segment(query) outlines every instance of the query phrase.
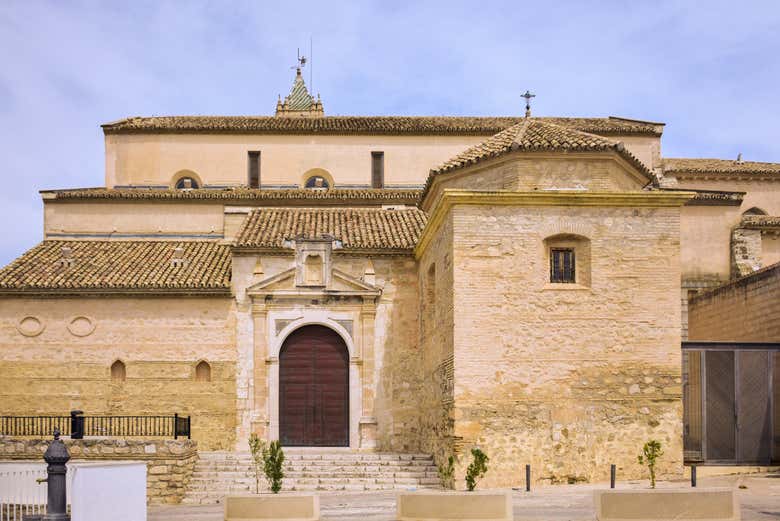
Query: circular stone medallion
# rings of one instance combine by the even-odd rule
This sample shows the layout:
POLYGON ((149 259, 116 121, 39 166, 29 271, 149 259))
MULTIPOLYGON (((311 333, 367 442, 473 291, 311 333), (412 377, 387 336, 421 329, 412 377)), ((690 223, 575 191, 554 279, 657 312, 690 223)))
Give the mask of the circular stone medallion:
POLYGON ((84 337, 89 335, 95 330, 95 326, 91 319, 87 317, 83 316, 79 316, 72 319, 68 326, 68 330, 75 336, 84 337))
POLYGON ((32 316, 26 316, 19 321, 17 325, 17 330, 23 335, 29 337, 35 337, 42 333, 45 328, 44 324, 39 318, 32 316))

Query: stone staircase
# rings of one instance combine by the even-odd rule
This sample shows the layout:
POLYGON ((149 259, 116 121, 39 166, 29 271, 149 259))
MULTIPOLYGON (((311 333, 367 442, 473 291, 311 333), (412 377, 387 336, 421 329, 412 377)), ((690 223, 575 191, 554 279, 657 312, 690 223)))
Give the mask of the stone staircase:
MULTIPOLYGON (((441 489, 441 482, 431 456, 420 454, 400 454, 314 451, 287 449, 285 453, 285 477, 283 483, 283 491, 336 491, 401 490, 426 488, 441 489)), ((226 494, 246 494, 255 492, 255 478, 250 452, 207 452, 201 451, 183 501, 187 504, 219 503, 226 494)), ((267 483, 261 473, 261 491, 268 491, 267 483)))

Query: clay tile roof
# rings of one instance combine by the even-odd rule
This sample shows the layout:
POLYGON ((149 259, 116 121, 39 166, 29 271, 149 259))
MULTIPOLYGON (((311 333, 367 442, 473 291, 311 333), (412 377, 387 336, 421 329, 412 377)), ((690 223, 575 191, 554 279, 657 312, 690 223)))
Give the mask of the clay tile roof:
POLYGON ((426 214, 417 208, 399 209, 395 210, 346 208, 340 209, 299 209, 281 208, 279 209, 260 209, 252 211, 245 221, 237 237, 235 244, 237 248, 283 248, 285 241, 300 236, 315 238, 328 234, 341 242, 343 250, 388 250, 410 252, 415 247, 427 220, 426 214))
POLYGON ((323 190, 301 189, 253 189, 237 187, 236 188, 180 190, 145 188, 126 188, 120 189, 90 188, 40 191, 46 199, 67 200, 101 199, 124 200, 144 199, 149 200, 212 201, 214 200, 257 202, 265 204, 309 204, 313 201, 320 203, 341 203, 373 205, 384 204, 416 204, 421 194, 421 190, 397 189, 336 189, 323 190))
MULTIPOLYGON (((373 135, 493 135, 521 122, 523 118, 511 117, 431 116, 332 116, 313 118, 287 118, 267 116, 164 116, 160 117, 132 117, 101 125, 105 133, 209 133, 258 134, 298 134, 315 133, 341 135, 350 134, 373 135)), ((607 135, 642 135, 661 136, 662 124, 611 117, 607 118, 552 118, 533 118, 581 131, 607 135)))
POLYGON ((43 291, 52 292, 74 290, 93 290, 99 292, 154 291, 228 293, 230 288, 231 266, 230 246, 212 242, 134 241, 47 241, 36 246, 0 270, 0 292, 33 293, 43 291), (69 248, 72 265, 63 267, 63 248, 69 248), (172 260, 177 253, 176 248, 181 248, 182 265, 174 266, 172 260))
POLYGON ((665 158, 662 160, 664 173, 718 174, 733 174, 780 175, 780 163, 757 162, 702 158, 665 158))
POLYGON ((641 172, 649 179, 654 179, 652 172, 640 161, 627 150, 621 142, 538 119, 529 118, 491 137, 485 141, 468 149, 431 171, 423 193, 427 192, 435 176, 514 151, 599 151, 614 150, 641 172))

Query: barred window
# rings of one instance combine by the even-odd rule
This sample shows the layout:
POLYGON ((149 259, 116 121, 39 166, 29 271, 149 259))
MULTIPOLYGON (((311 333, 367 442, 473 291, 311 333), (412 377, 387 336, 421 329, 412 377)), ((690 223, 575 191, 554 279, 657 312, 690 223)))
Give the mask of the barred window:
POLYGON ((552 248, 550 251, 550 283, 575 283, 575 253, 573 248, 552 248))

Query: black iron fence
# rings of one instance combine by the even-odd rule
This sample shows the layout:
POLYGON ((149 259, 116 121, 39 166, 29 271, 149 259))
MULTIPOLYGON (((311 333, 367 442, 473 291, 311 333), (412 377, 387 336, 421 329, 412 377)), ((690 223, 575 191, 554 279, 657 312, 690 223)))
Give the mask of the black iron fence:
POLYGON ((0 416, 0 435, 40 437, 50 437, 56 427, 63 436, 69 436, 74 439, 80 439, 85 436, 104 437, 172 437, 176 439, 180 437, 191 438, 191 417, 175 414, 171 416, 105 416, 85 415, 80 411, 73 411, 70 416, 0 416))

